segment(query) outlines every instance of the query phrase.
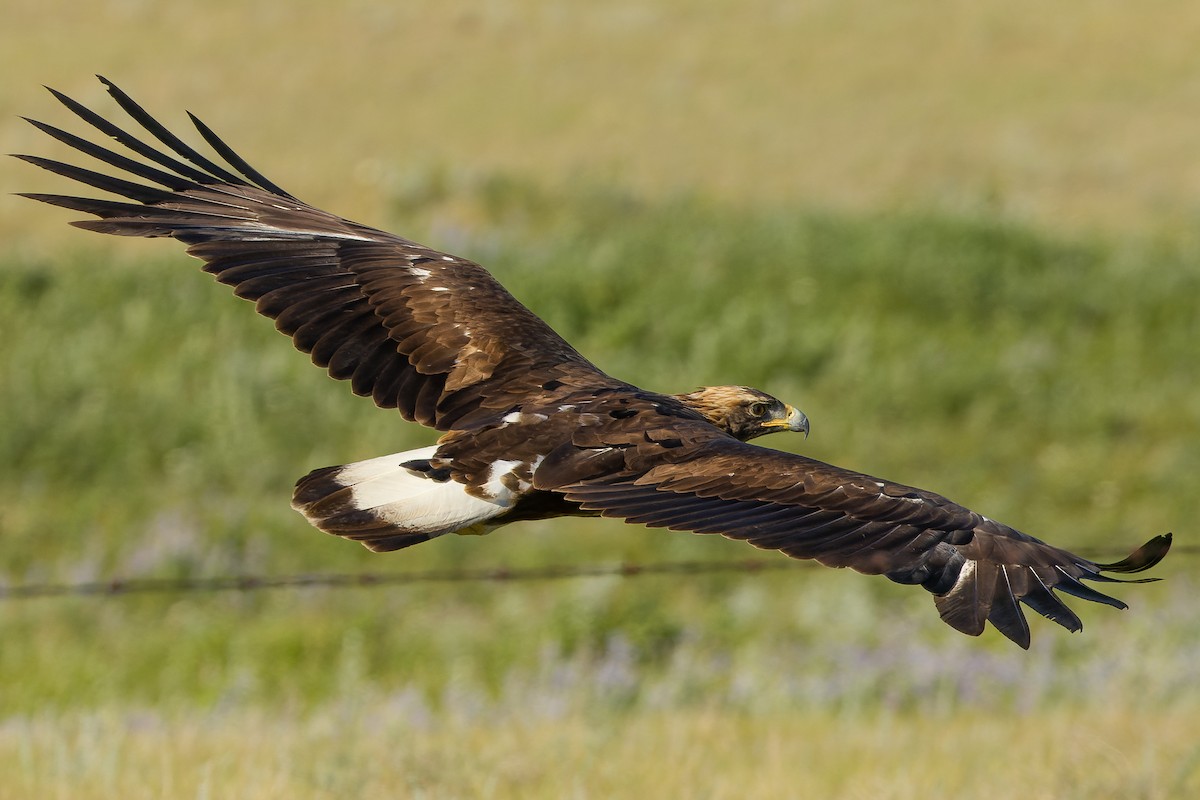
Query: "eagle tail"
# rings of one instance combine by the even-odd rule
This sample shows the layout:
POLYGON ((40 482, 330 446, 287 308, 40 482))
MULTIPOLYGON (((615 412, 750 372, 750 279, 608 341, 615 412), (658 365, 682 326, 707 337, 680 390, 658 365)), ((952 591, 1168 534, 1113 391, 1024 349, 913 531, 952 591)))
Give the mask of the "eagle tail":
POLYGON ((438 448, 433 446, 348 464, 317 469, 298 481, 294 491, 292 504, 312 525, 325 532, 360 542, 374 552, 385 552, 405 548, 448 533, 481 534, 490 531, 488 520, 506 512, 507 507, 469 493, 466 486, 453 480, 446 471, 429 468, 429 463, 438 448))

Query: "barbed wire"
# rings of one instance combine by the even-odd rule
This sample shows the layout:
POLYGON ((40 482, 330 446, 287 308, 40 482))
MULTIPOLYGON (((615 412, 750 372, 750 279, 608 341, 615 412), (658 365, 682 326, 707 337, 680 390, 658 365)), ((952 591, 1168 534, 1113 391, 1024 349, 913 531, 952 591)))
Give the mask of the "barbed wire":
POLYGON ((629 577, 660 574, 694 574, 728 572, 757 572, 811 566, 806 562, 784 559, 750 559, 738 561, 684 561, 680 562, 592 564, 561 564, 536 567, 432 570, 397 573, 317 573, 270 576, 258 575, 242 575, 171 579, 161 578, 114 579, 73 583, 52 583, 0 586, 0 600, 71 595, 113 595, 145 593, 246 591, 313 587, 336 588, 372 588, 386 586, 424 583, 536 581, 608 576, 629 577))
MULTIPOLYGON (((762 558, 730 561, 686 561, 645 563, 565 564, 513 568, 449 569, 387 573, 318 573, 275 575, 232 575, 189 578, 118 578, 70 583, 35 583, 0 586, 0 601, 69 596, 114 596, 135 594, 248 591, 306 588, 365 588, 428 583, 543 581, 611 576, 626 578, 651 575, 680 574, 754 573, 820 567, 817 562, 784 558, 762 558)), ((1089 558, 1123 556, 1126 551, 1102 548, 1081 550, 1080 555, 1089 558)), ((1200 556, 1200 545, 1172 547, 1171 556, 1200 556)))

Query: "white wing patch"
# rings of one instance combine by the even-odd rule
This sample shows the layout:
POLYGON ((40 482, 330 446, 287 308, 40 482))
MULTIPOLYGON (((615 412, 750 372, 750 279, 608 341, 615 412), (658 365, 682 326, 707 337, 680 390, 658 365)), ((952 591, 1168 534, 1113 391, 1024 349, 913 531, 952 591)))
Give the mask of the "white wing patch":
POLYGON ((532 424, 546 421, 549 416, 538 413, 528 413, 517 411, 512 411, 501 418, 505 426, 512 424, 532 424))
MULTIPOLYGON (((492 502, 504 508, 510 508, 518 495, 503 479, 514 473, 525 462, 501 459, 492 464, 488 474, 488 479, 482 486, 483 490, 492 497, 492 502)), ((527 482, 518 479, 518 488, 527 482)))

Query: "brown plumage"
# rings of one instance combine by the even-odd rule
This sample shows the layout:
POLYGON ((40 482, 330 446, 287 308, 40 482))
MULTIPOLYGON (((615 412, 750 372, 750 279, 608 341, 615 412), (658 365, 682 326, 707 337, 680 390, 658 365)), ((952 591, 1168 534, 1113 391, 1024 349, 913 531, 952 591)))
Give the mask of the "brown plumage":
POLYGON ((444 432, 435 446, 314 471, 297 483, 292 502, 315 526, 382 552, 406 547, 448 533, 483 533, 513 521, 579 514, 603 515, 655 527, 720 534, 764 548, 927 588, 945 622, 966 634, 980 634, 989 620, 1007 637, 1027 648, 1030 633, 1020 602, 1074 632, 1082 623, 1054 591, 1119 607, 1125 604, 1080 582, 1117 580, 1101 573, 1135 573, 1155 565, 1169 549, 1170 534, 1156 537, 1120 563, 1096 564, 1007 527, 932 493, 747 443, 755 437, 782 430, 809 432, 804 414, 757 390, 739 386, 711 387, 672 396, 645 391, 602 373, 513 297, 480 265, 338 217, 301 202, 255 171, 196 118, 191 120, 225 166, 184 144, 108 81, 103 81, 117 102, 159 145, 150 145, 56 91, 53 95, 85 122, 145 160, 135 160, 45 123, 30 121, 52 137, 124 174, 121 178, 36 156, 18 156, 43 168, 126 199, 119 201, 41 194, 25 196, 98 217, 73 225, 107 234, 177 238, 220 281, 250 301, 318 365, 382 407, 444 432))

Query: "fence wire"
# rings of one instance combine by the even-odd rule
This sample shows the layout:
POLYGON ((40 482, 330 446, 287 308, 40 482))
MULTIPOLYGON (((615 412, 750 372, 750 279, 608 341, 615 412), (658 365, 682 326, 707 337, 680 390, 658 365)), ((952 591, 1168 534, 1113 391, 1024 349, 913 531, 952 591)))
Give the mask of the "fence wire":
MULTIPOLYGON (((330 589, 365 588, 431 583, 544 581, 609 576, 628 578, 651 575, 693 575, 727 573, 750 573, 819 567, 818 562, 777 557, 728 561, 683 561, 646 563, 560 564, 520 568, 448 569, 391 573, 316 573, 277 575, 232 575, 189 578, 118 578, 70 583, 35 583, 11 585, 0 584, 0 600, 9 600, 73 596, 119 596, 123 595, 275 590, 317 587, 330 589)), ((1080 549, 1079 555, 1088 558, 1123 557, 1125 550, 1104 549, 1080 549)), ((1200 555, 1200 546, 1177 546, 1171 552, 1172 557, 1200 555)))

